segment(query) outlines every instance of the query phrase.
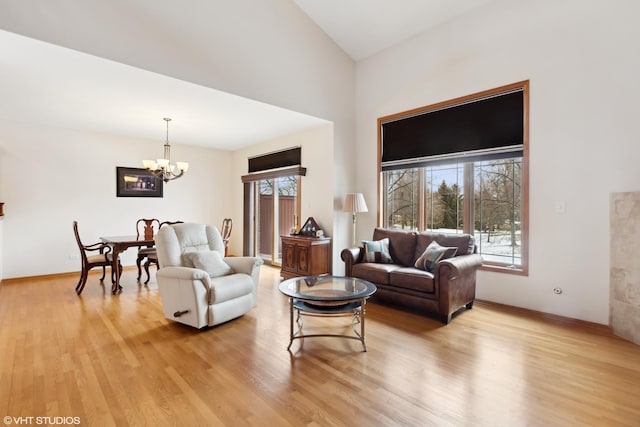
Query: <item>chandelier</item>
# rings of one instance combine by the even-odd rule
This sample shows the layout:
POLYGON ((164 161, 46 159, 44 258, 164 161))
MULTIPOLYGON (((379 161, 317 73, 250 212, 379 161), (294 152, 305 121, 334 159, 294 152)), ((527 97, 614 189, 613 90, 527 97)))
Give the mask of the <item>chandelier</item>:
POLYGON ((189 165, 187 162, 177 162, 174 166, 170 161, 170 147, 168 135, 168 129, 171 118, 164 118, 166 125, 166 141, 164 145, 164 156, 162 159, 150 160, 143 160, 143 166, 158 178, 162 179, 165 183, 183 176, 188 169, 189 165))

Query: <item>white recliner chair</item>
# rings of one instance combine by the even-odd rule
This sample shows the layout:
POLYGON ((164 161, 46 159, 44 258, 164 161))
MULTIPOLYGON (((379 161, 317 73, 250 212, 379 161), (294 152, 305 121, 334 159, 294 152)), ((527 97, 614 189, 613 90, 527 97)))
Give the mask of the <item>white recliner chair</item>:
POLYGON ((216 325, 236 318, 250 311, 257 304, 257 297, 260 267, 263 263, 262 258, 250 257, 224 257, 225 247, 219 231, 213 226, 191 223, 183 223, 160 228, 155 238, 159 266, 156 276, 164 313, 166 318, 198 328, 216 325))

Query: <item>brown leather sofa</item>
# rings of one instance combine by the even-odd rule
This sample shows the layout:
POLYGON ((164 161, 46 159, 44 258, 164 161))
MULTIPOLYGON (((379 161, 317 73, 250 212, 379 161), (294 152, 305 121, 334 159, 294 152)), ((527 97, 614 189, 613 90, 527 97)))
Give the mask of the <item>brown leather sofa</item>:
POLYGON ((475 298, 476 272, 482 263, 482 257, 477 254, 474 237, 468 234, 449 234, 430 232, 421 232, 376 228, 373 233, 373 241, 389 238, 389 253, 393 263, 366 262, 364 247, 343 249, 340 256, 345 263, 345 275, 364 279, 377 285, 378 290, 374 295, 374 299, 429 312, 437 315, 443 323, 448 324, 451 320, 454 313, 463 308, 471 309, 475 298), (438 261, 432 273, 415 267, 415 262, 434 239, 440 246, 457 248, 455 256, 438 261))

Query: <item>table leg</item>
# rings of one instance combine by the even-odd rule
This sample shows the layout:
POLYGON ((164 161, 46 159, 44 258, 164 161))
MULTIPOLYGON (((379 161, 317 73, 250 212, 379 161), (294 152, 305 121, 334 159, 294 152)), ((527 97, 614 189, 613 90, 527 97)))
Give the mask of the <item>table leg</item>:
POLYGON ((294 301, 292 297, 289 297, 290 313, 290 341, 286 351, 290 350, 291 345, 292 345, 294 333, 293 327, 294 319, 293 321, 294 315, 294 301))
POLYGON ((121 291, 122 289, 119 282, 121 272, 119 266, 119 255, 122 251, 119 245, 112 245, 112 254, 113 258, 112 263, 112 270, 114 273, 114 280, 112 284, 112 294, 114 295, 121 291))
POLYGON ((365 307, 366 303, 366 299, 363 299, 361 305, 360 311, 361 311, 360 319, 361 327, 361 341, 365 352, 367 351, 365 341, 365 315, 366 311, 365 307))

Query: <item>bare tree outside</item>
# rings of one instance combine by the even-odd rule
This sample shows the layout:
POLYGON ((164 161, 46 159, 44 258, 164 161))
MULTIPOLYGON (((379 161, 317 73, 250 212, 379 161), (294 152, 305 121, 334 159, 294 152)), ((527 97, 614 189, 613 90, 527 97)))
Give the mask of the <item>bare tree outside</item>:
POLYGON ((522 165, 519 158, 483 162, 476 165, 476 176, 475 180, 477 187, 475 194, 475 228, 481 233, 486 233, 487 242, 491 241, 492 235, 503 235, 508 232, 510 238, 510 245, 514 247, 518 246, 517 234, 520 228, 521 220, 521 205, 522 165))
POLYGON ((403 170, 393 171, 386 172, 387 193, 386 208, 387 208, 385 218, 386 222, 385 226, 389 227, 407 229, 415 229, 417 226, 416 210, 417 206, 417 169, 407 169, 403 170))
MULTIPOLYGON (((296 196, 297 181, 297 177, 293 176, 287 176, 278 178, 278 194, 286 196, 296 196)), ((270 179, 259 181, 260 187, 260 194, 266 195, 273 194, 274 180, 270 179)))

